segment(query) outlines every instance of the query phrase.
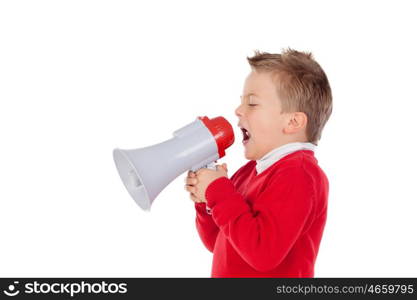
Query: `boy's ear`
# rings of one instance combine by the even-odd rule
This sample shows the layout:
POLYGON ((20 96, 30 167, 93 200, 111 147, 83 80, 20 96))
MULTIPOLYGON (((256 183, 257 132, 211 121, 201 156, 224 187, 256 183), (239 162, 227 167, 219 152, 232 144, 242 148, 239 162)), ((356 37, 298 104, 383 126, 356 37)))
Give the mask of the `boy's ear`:
POLYGON ((284 129, 284 133, 293 134, 291 133, 296 133, 305 128, 306 128, 307 122, 307 116, 305 113, 301 112, 291 112, 293 113, 288 113, 287 123, 284 129))

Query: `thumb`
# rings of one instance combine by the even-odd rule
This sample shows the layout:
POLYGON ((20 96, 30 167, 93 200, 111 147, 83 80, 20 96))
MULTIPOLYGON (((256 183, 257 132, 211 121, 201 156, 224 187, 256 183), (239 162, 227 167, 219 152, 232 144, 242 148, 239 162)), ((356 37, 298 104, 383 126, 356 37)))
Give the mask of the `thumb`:
POLYGON ((223 162, 222 167, 226 172, 228 171, 227 166, 227 165, 228 164, 224 163, 223 162))

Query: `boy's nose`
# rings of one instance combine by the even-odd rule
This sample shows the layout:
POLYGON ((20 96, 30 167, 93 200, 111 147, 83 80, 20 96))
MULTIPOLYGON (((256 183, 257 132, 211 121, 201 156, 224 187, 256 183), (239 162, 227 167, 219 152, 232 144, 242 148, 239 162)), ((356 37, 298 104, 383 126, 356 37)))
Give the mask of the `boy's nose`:
POLYGON ((241 108, 240 110, 241 106, 240 104, 235 110, 235 112, 236 116, 241 117, 242 115, 241 108))

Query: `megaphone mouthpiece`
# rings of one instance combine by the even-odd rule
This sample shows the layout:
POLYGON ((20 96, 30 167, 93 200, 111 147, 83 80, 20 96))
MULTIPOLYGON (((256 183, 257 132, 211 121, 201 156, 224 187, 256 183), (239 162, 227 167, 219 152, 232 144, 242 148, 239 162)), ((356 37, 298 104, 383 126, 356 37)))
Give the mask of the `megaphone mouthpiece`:
POLYGON ((231 125, 225 118, 220 116, 210 119, 205 116, 203 117, 198 117, 210 131, 215 139, 218 147, 219 158, 225 156, 225 149, 231 146, 234 142, 234 136, 233 129, 231 125))

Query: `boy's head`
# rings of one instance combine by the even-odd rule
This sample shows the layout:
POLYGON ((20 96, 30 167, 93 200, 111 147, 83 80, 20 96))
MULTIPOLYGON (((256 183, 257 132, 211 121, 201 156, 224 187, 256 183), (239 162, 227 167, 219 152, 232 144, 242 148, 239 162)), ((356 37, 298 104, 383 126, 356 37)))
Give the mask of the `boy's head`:
POLYGON ((332 98, 331 89, 326 75, 320 66, 313 58, 312 53, 299 52, 288 48, 280 54, 261 53, 255 50, 255 56, 247 58, 252 70, 245 80, 241 102, 235 112, 239 119, 239 125, 242 129, 244 138, 245 158, 256 161, 275 148, 291 142, 309 142, 316 145, 320 139, 322 131, 332 111, 332 98))

